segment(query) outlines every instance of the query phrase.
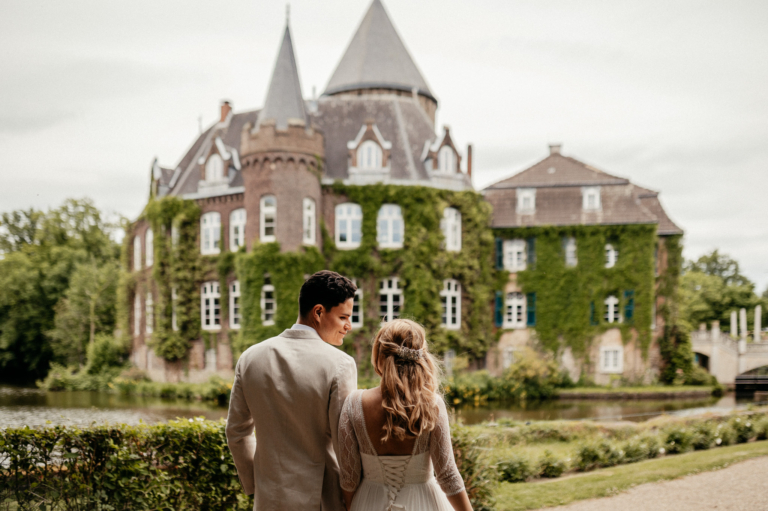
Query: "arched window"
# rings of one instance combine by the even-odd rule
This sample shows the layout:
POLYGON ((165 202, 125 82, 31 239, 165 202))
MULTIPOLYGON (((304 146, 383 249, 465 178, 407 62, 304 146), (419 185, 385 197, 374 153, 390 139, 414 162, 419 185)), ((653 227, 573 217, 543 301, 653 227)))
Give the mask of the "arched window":
POLYGON ((145 330, 147 334, 151 334, 153 331, 154 310, 153 305, 153 298, 151 290, 150 292, 147 292, 145 304, 145 310, 146 308, 145 317, 145 330))
POLYGON ((274 242, 276 239, 276 198, 272 195, 266 195, 261 198, 260 205, 260 240, 263 242, 274 242))
POLYGON ((208 212, 201 216, 201 254, 206 255, 219 254, 220 250, 220 230, 221 226, 220 213, 216 212, 208 212))
POLYGON ((270 277, 266 276, 264 280, 264 285, 262 286, 260 303, 261 307, 261 314, 262 324, 265 326, 274 325, 275 321, 276 307, 275 289, 271 282, 270 277))
POLYGON ((141 327, 141 315, 142 311, 140 295, 136 292, 134 300, 134 335, 139 336, 141 332, 140 325, 141 327))
POLYGON ((229 234, 230 250, 235 251, 245 244, 245 239, 246 211, 243 207, 232 211, 229 218, 229 234))
POLYGON ((445 240, 445 247, 447 251, 461 251, 462 242, 461 219, 461 214, 456 208, 448 207, 444 209, 442 224, 443 233, 445 240))
POLYGON ((381 248, 402 248, 404 235, 404 225, 401 207, 395 204, 385 204, 379 209, 377 221, 377 239, 378 243, 381 248))
POLYGON ((146 267, 151 267, 153 264, 154 253, 153 244, 153 233, 152 229, 148 229, 145 234, 145 255, 146 267))
POLYGON ((315 201, 310 198, 304 198, 303 201, 302 211, 303 223, 303 244, 308 245, 315 245, 316 241, 316 214, 315 201))
POLYGON ((201 327, 205 330, 215 330, 220 328, 220 284, 216 281, 212 281, 203 283, 201 295, 201 327))
POLYGON ((335 211, 335 241, 338 248, 345 249, 352 249, 360 246, 362 237, 362 231, 361 231, 363 216, 360 205, 352 203, 344 203, 336 206, 335 211))
POLYGON ((382 164, 383 156, 381 147, 375 142, 371 140, 369 140, 362 143, 359 147, 357 153, 357 167, 362 170, 374 170, 382 168, 382 164))
POLYGON ((619 299, 615 296, 611 295, 606 298, 604 302, 605 308, 605 312, 604 319, 606 323, 617 323, 621 322, 621 318, 619 306, 619 299))
POLYGON ((205 172, 205 180, 209 182, 213 182, 220 181, 224 178, 223 173, 224 164, 222 158, 217 154, 212 154, 206 163, 205 172))
POLYGON ((240 305, 241 289, 238 279, 230 284, 229 295, 230 328, 235 329, 239 329, 241 324, 241 314, 240 305))
POLYGON ((610 268, 614 267, 618 259, 618 250, 611 244, 605 244, 605 268, 610 268))
POLYGON ((139 236, 135 236, 134 238, 133 269, 136 271, 142 269, 141 258, 142 253, 141 250, 141 240, 139 236))
POLYGON ((456 155, 452 147, 445 145, 439 150, 438 157, 438 169, 441 173, 450 174, 456 173, 457 169, 456 160, 456 155))
POLYGON ((442 324, 444 328, 455 330, 460 329, 461 325, 461 285, 457 280, 451 279, 445 279, 443 289, 440 293, 442 306, 442 324))

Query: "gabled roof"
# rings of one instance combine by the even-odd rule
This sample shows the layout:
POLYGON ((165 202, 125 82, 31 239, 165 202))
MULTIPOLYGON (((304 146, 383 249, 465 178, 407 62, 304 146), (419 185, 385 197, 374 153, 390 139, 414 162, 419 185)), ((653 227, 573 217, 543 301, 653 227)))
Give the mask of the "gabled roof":
POLYGON ((368 88, 379 88, 412 91, 415 87, 420 94, 435 99, 422 75, 397 32, 380 0, 373 0, 369 8, 332 76, 325 90, 325 95, 330 95, 345 91, 368 88))
POLYGON ((528 187, 535 188, 553 186, 591 186, 625 184, 630 182, 626 179, 611 175, 573 158, 555 152, 531 167, 506 179, 490 185, 487 189, 522 188, 528 187))
POLYGON ((297 119, 306 122, 306 113, 289 27, 286 26, 282 42, 274 68, 264 106, 260 113, 258 120, 258 126, 269 120, 274 120, 278 129, 287 129, 289 119, 297 119))

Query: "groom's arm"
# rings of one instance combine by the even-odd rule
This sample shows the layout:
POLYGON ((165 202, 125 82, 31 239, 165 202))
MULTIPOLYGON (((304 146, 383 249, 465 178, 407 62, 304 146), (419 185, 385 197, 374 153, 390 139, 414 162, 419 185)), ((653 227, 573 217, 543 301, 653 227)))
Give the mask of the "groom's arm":
POLYGON ((244 357, 241 357, 236 367, 234 381, 231 393, 226 429, 226 434, 228 446, 232 454, 243 490, 248 496, 255 493, 254 480, 254 461, 256 445, 256 440, 254 434, 254 421, 244 396, 241 369, 241 363, 244 357))
POLYGON ((357 369, 354 360, 350 357, 344 357, 338 366, 335 380, 331 389, 331 393, 329 407, 329 419, 331 430, 333 448, 338 458, 339 448, 339 427, 341 412, 345 401, 349 395, 357 389, 357 369))

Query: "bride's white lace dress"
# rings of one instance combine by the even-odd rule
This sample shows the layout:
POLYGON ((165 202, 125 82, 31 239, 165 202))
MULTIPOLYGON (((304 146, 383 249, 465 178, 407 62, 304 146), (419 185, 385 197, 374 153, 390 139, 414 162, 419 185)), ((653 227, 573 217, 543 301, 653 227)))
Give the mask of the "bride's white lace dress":
POLYGON ((439 399, 439 418, 436 428, 431 432, 423 434, 416 440, 412 454, 408 456, 379 456, 374 449, 366 428, 362 405, 362 390, 358 390, 349 396, 342 411, 339 431, 340 455, 339 459, 341 487, 350 492, 357 490, 353 500, 351 510, 359 511, 453 511, 446 497, 460 492, 465 488, 455 462, 451 441, 447 411, 444 403, 439 399))

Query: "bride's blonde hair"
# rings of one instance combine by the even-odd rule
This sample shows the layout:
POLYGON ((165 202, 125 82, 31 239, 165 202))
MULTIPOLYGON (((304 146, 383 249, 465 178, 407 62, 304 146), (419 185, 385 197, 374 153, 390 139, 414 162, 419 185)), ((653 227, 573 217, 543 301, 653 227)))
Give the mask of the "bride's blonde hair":
POLYGON ((416 436, 435 428, 439 413, 437 400, 439 396, 439 367, 434 358, 429 352, 424 328, 416 322, 405 319, 397 319, 382 325, 373 342, 372 363, 375 370, 381 377, 382 402, 386 417, 382 442, 386 442, 393 436, 401 440, 408 436, 416 436))

